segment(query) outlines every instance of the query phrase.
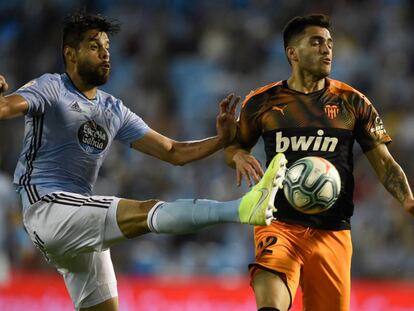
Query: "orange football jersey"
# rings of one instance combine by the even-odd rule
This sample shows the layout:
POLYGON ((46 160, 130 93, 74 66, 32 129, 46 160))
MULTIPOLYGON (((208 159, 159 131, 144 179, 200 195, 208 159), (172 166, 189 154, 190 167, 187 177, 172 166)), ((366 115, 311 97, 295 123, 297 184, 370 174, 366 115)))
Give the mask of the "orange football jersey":
POLYGON ((344 83, 326 78, 325 89, 307 94, 288 89, 286 80, 270 84, 251 92, 243 102, 239 120, 239 129, 237 139, 243 148, 252 148, 261 136, 263 138, 268 164, 277 152, 284 152, 290 164, 305 156, 319 156, 331 161, 337 169, 341 177, 341 193, 338 199, 330 209, 317 215, 309 215, 301 213, 289 205, 281 190, 277 195, 274 203, 278 210, 276 216, 277 220, 322 229, 335 230, 350 229, 350 218, 353 213, 353 190, 354 186, 353 171, 353 150, 354 140, 358 142, 364 152, 368 151, 383 143, 389 143, 391 139, 384 128, 383 123, 375 108, 364 95, 344 83))

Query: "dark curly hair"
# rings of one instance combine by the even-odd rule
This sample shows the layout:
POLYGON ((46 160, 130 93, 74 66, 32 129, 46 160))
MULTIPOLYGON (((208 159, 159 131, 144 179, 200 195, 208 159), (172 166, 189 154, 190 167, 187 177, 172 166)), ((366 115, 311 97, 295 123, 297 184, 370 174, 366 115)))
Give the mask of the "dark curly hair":
POLYGON ((73 48, 79 48, 79 45, 83 39, 84 34, 88 31, 94 29, 98 30, 98 31, 107 33, 109 35, 113 35, 120 31, 121 25, 118 20, 106 17, 99 14, 87 14, 84 10, 76 13, 69 15, 65 18, 63 25, 62 46, 62 51, 65 46, 69 46, 73 48))

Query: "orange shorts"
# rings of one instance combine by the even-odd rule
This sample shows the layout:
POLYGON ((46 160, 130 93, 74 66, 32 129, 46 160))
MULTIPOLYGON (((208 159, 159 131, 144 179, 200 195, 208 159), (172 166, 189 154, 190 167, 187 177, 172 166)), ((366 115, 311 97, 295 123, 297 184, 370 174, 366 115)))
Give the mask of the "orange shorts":
POLYGON ((255 227, 254 232, 256 252, 256 261, 249 266, 251 281, 259 270, 265 270, 279 274, 286 283, 291 296, 291 304, 296 293, 299 284, 303 293, 302 301, 304 310, 315 311, 348 311, 350 306, 350 273, 352 250, 351 234, 349 230, 334 231, 309 228, 299 225, 292 225, 275 220, 270 226, 255 227))

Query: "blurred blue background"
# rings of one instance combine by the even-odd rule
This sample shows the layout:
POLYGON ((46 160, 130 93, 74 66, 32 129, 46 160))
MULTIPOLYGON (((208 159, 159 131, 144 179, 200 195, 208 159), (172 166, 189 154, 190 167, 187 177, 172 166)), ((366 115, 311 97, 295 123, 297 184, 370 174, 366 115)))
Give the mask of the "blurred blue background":
MULTIPOLYGON (((60 45, 61 23, 64 16, 76 9, 82 8, 119 19, 124 29, 111 40, 112 76, 104 89, 121 99, 154 129, 172 138, 190 140, 214 135, 217 104, 222 97, 231 92, 244 96, 251 90, 271 82, 288 78, 289 68, 284 55, 281 33, 285 23, 294 16, 317 12, 330 15, 333 23, 334 59, 332 77, 350 84, 367 95, 382 115, 386 128, 394 140, 389 148, 414 186, 414 106, 414 75, 413 2, 408 0, 352 1, 243 0, 199 1, 174 0, 168 1, 156 0, 126 1, 0 0, 0 73, 6 77, 12 90, 46 72, 59 72, 63 70, 60 45)), ((252 228, 236 225, 218 225, 190 235, 172 236, 150 234, 114 247, 111 253, 117 272, 141 275, 247 275, 247 265, 254 258, 252 228)), ((414 275, 414 221, 382 187, 357 145, 355 149, 356 207, 352 222, 354 249, 352 273, 354 277, 412 279, 414 275)), ((180 167, 174 167, 115 143, 101 173, 94 193, 138 199, 158 198, 165 200, 196 197, 223 200, 235 199, 247 190, 246 186, 236 188, 234 171, 225 166, 222 152, 199 162, 180 167)), ((10 183, 22 143, 23 119, 0 122, 0 280, 7 281, 11 271, 54 271, 34 248, 22 228, 19 204, 10 183)), ((253 152, 264 161, 261 143, 253 152)))

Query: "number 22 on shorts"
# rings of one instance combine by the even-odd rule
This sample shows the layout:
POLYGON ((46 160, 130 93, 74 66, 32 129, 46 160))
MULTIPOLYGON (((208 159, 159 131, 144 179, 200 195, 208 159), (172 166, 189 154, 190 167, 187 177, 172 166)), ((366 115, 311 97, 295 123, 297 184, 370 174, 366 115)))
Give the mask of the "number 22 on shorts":
POLYGON ((262 257, 263 255, 268 254, 272 254, 273 252, 273 251, 269 249, 272 245, 276 244, 277 241, 277 237, 275 236, 268 236, 257 244, 257 259, 262 257))

